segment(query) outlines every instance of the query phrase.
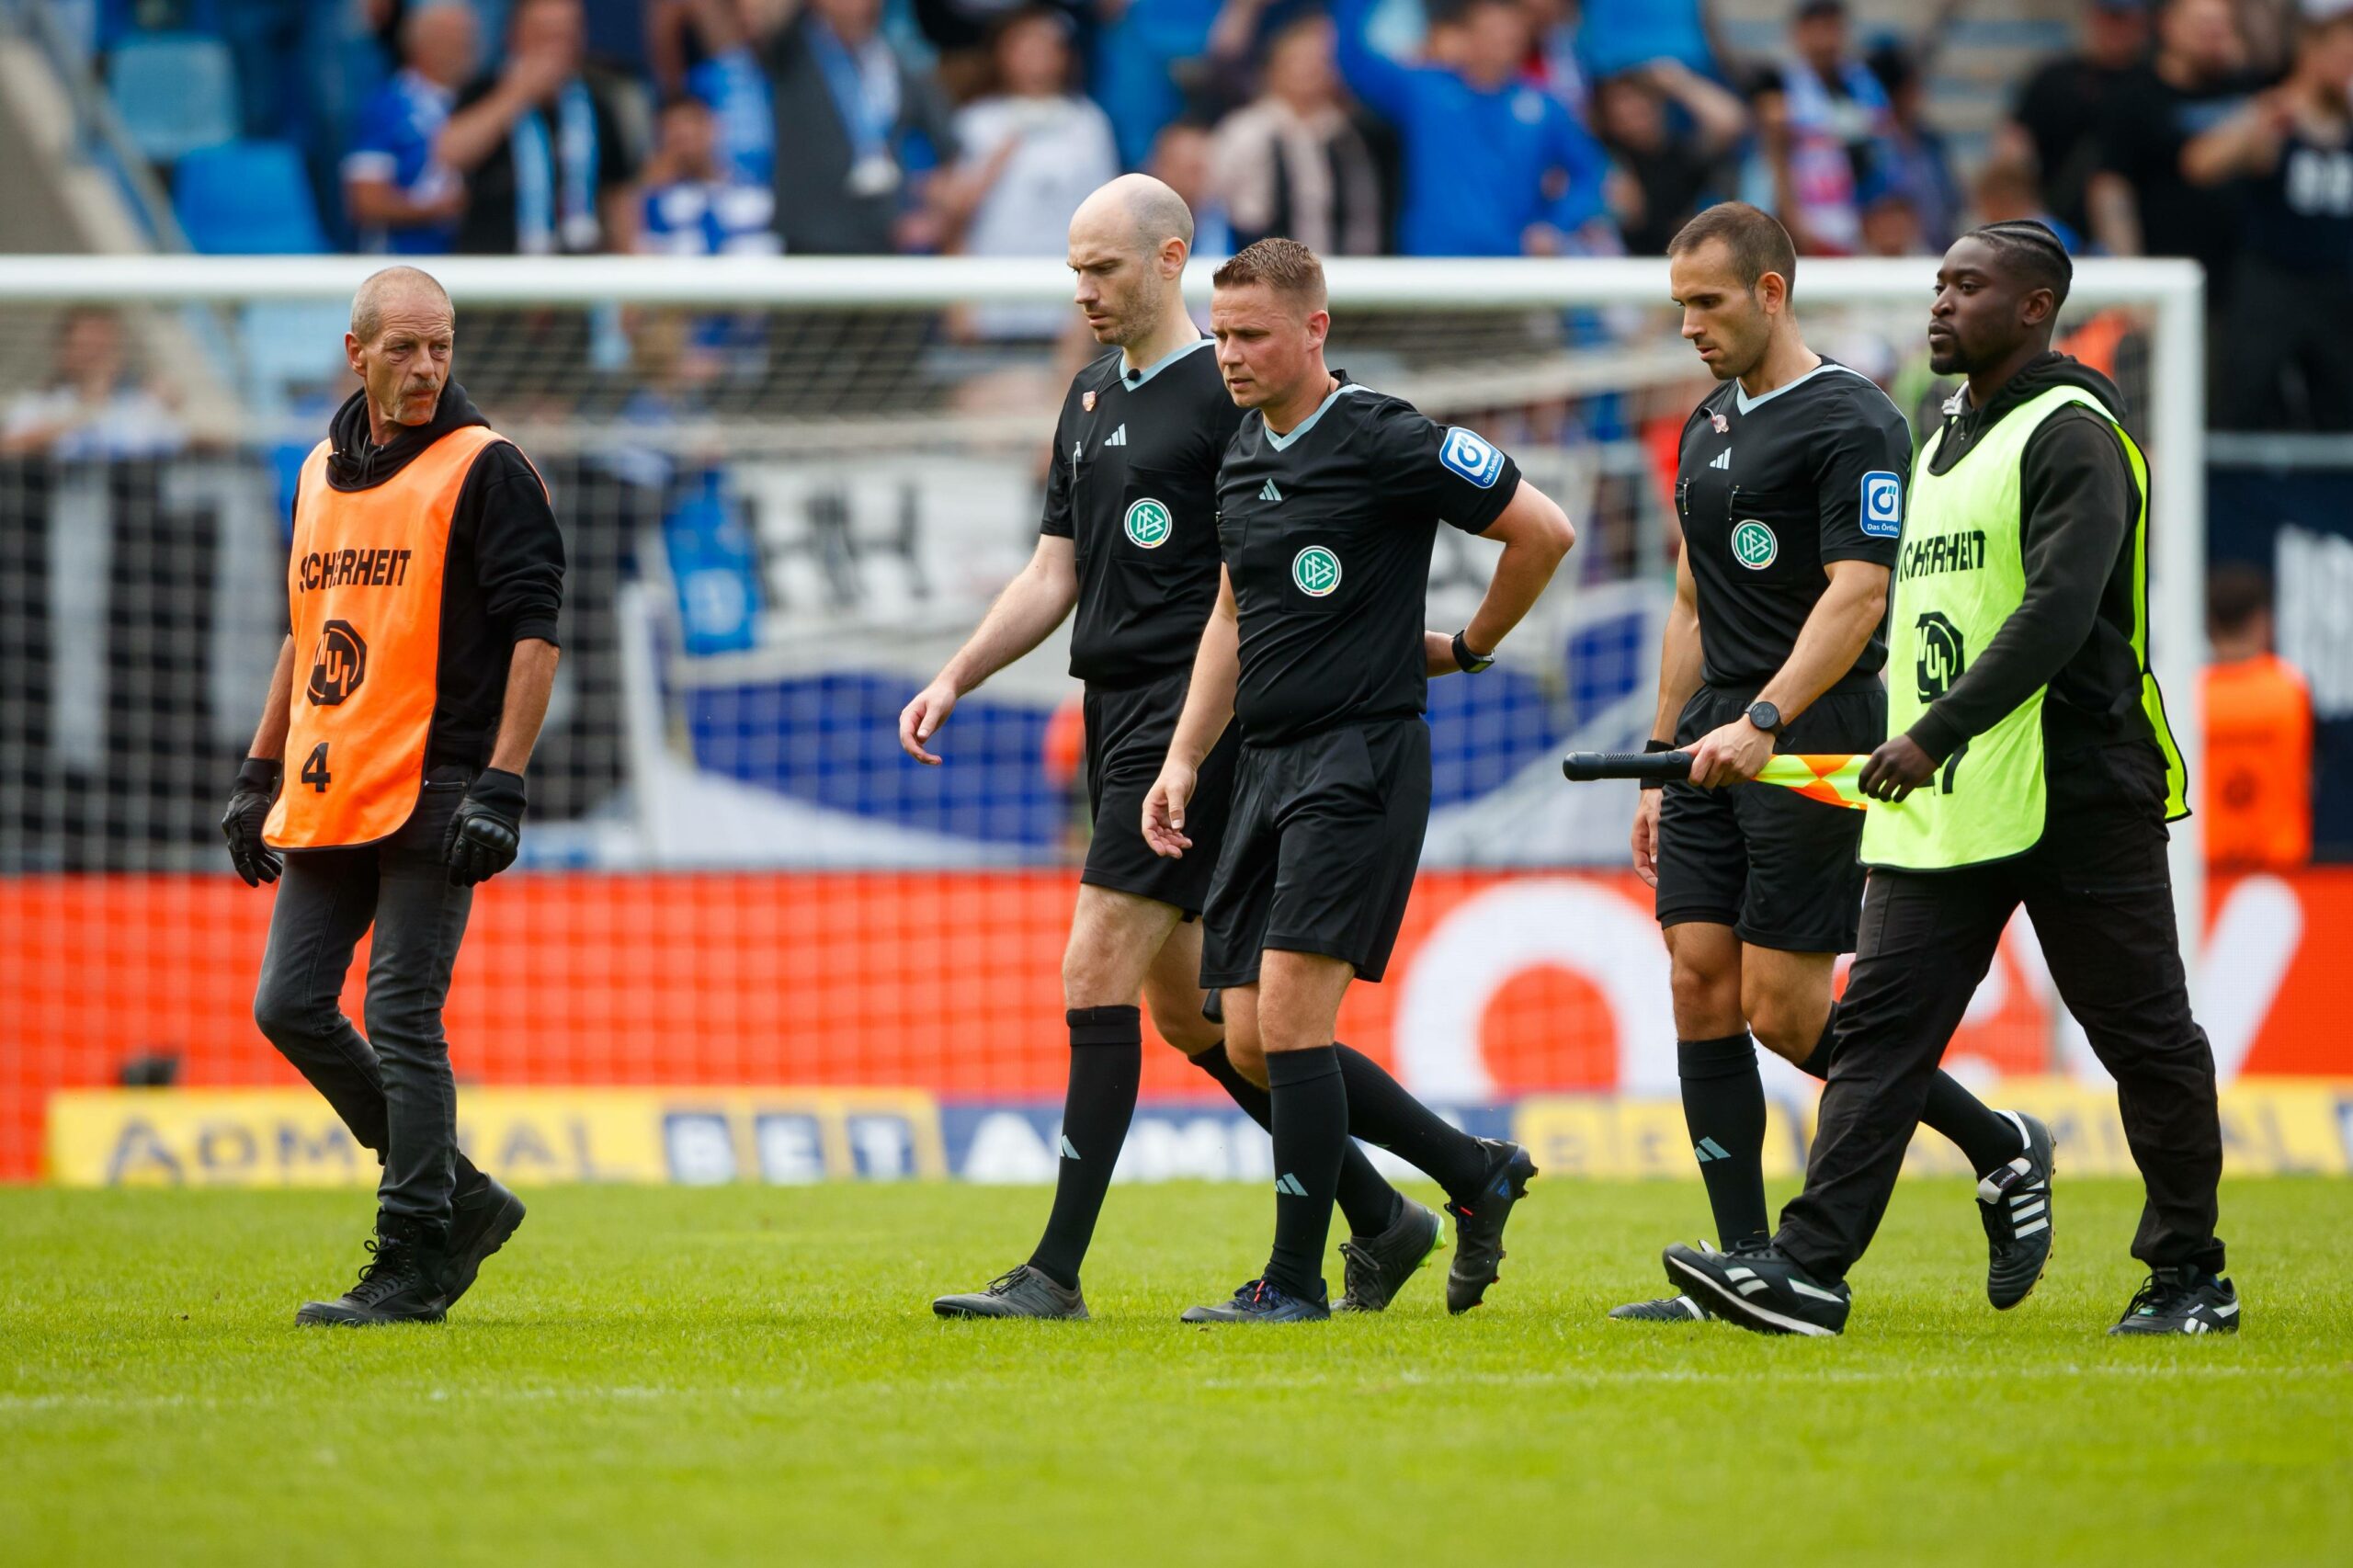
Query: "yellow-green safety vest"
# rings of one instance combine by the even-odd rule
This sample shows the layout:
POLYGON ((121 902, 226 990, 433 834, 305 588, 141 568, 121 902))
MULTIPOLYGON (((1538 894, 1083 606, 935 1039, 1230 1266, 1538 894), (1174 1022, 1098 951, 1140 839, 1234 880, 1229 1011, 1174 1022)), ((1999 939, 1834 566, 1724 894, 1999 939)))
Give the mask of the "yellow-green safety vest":
MULTIPOLYGON (((2131 642, 2142 675, 2142 702, 2167 766, 2167 820, 2186 815, 2187 778, 2148 660, 2147 464, 2140 449, 2095 395, 2078 387, 2061 387, 2040 393, 1994 424, 1948 473, 1931 472, 1946 432, 1933 436, 1916 458, 1893 578, 1889 632, 1890 735, 1904 734, 1983 652, 2024 598, 2022 460, 2029 438, 2044 420, 2073 404, 2090 408, 2110 425, 2126 456, 2142 500, 2131 537, 2134 603, 2131 642)), ((2033 847, 2043 835, 2046 805, 2042 719, 2047 687, 1956 750, 1927 782, 1899 804, 1874 803, 1866 819, 1860 857, 1867 865, 1917 869, 1949 869, 2015 857, 2033 847)))

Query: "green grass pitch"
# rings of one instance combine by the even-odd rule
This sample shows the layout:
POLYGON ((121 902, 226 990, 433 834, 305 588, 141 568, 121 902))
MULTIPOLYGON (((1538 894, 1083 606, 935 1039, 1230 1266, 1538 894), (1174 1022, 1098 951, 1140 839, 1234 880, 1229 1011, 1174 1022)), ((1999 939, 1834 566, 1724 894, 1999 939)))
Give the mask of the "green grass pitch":
POLYGON ((2007 1316, 1983 1304, 1983 1242, 1966 1185, 1907 1182, 1855 1284, 1858 1310, 1844 1341, 1762 1340, 1722 1324, 1665 1328, 1603 1322, 1608 1306, 1659 1285, 1658 1248, 1701 1227, 1698 1186, 1540 1182, 1514 1221, 1503 1281, 1474 1314, 1448 1319, 1437 1274, 1424 1274, 1386 1316, 1284 1329, 1190 1330, 1174 1322, 1184 1305, 1222 1296, 1263 1257, 1271 1201, 1255 1187, 1116 1188, 1087 1277, 1092 1324, 941 1324, 926 1309, 933 1292, 974 1287, 1027 1253, 1046 1194, 961 1187, 535 1190, 529 1222, 447 1325, 361 1332, 296 1330, 293 1308, 349 1283, 369 1209, 363 1195, 0 1190, 0 1562, 955 1563, 1658 1563, 1706 1556, 1777 1564, 2343 1563, 2353 1523, 2353 1182, 2275 1178, 2226 1186, 2223 1210, 2248 1327, 2237 1337, 2122 1343, 2102 1334, 2140 1278, 2126 1255, 2137 1190, 2061 1176, 2058 1257, 2036 1297, 2007 1316))

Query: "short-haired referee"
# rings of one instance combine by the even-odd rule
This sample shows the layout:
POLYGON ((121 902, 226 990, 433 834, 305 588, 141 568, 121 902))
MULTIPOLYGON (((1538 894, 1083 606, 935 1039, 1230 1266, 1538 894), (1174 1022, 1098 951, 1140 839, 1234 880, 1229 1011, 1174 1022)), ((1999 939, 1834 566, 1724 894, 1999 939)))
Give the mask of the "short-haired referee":
MULTIPOLYGON (((1670 1246, 1668 1274, 1721 1313, 1759 1332, 1837 1334, 1850 1311, 1845 1277, 1875 1233, 1938 1063, 2017 908, 2024 905, 2060 995, 2117 1084, 2123 1128, 2147 1194, 2132 1252, 2152 1272, 2111 1333, 2234 1332, 2241 1319, 2215 1227, 2222 1156, 2211 1049, 2190 1012, 2171 894, 2165 822, 2186 814, 2186 782, 2148 660, 2148 468, 2121 423, 2122 397, 2104 376, 2049 348, 2073 266, 2049 228, 2010 221, 1965 234, 1943 258, 1928 329, 1932 368, 1968 378, 1916 462, 1893 597, 1891 731, 1859 779, 1871 799, 1861 852, 1871 868, 1856 961, 1842 1005, 1806 1182, 1768 1249, 1733 1257, 1670 1246)), ((2022 1234, 2044 1221, 2044 1199, 1981 1190, 2022 1234)))
MULTIPOLYGON (((1687 1125, 1723 1248, 1762 1246, 1769 1234, 1761 1163, 1768 1111, 1752 1036, 1814 1078, 1826 1077, 1833 1042, 1833 963, 1854 948, 1864 875, 1856 857, 1863 813, 1776 788, 1745 788, 1774 753, 1866 753, 1886 736, 1883 617, 1912 449, 1908 423, 1875 383, 1805 347, 1794 311, 1795 247, 1773 215, 1730 201, 1699 213, 1669 244, 1670 278, 1688 337, 1722 385, 1697 407, 1683 427, 1676 502, 1685 540, 1663 646, 1653 751, 1689 747, 1693 779, 1644 792, 1632 834, 1636 870, 1656 888, 1655 909, 1669 948, 1681 1093, 1687 1125)), ((1941 1072, 1930 1087, 1923 1121, 1960 1144, 1980 1178, 2001 1175, 2004 1202, 1982 1207, 1989 1242, 1988 1297, 1998 1309, 2017 1305, 2039 1281, 2052 1239, 2048 1224, 2019 1236, 2007 1222, 2007 1196, 2049 1190, 2051 1135, 2035 1118, 1995 1113, 1941 1072)), ((1709 1312, 1685 1293, 1616 1308, 1613 1318, 1691 1322, 1709 1312)))
POLYGON ((1518 1145, 1472 1138, 1438 1118, 1370 1060, 1335 1046, 1337 1010, 1352 979, 1381 980, 1417 870, 1430 801, 1430 735, 1423 717, 1429 674, 1486 669, 1496 646, 1538 598, 1575 537, 1561 508, 1522 479, 1511 459, 1467 429, 1438 426, 1410 405, 1327 370, 1323 347, 1330 321, 1321 263, 1298 242, 1275 237, 1255 243, 1217 269, 1211 312, 1219 368, 1234 402, 1247 411, 1219 471, 1217 499, 1223 578, 1164 767, 1143 801, 1142 833, 1158 853, 1181 858, 1206 760, 1235 721, 1242 734, 1231 812, 1205 914, 1201 983, 1224 989, 1230 1040, 1239 1053, 1264 1054, 1272 1098, 1278 1223, 1269 1264, 1227 1302, 1188 1309, 1186 1322, 1292 1323, 1327 1316, 1320 1263, 1350 1133, 1391 1149, 1440 1183, 1458 1227, 1447 1305, 1457 1313, 1477 1304, 1497 1275, 1504 1223, 1536 1167, 1518 1145), (1439 520, 1503 544, 1490 586, 1469 627, 1450 639, 1424 630, 1430 559, 1439 520))
POLYGON ((371 1259, 341 1299, 302 1306, 299 1324, 358 1325, 441 1318, 525 1217, 523 1204, 460 1153, 442 1009, 476 884, 514 863, 525 806, 524 772, 544 716, 554 671, 564 561, 561 538, 540 475, 450 381, 456 324, 448 295, 427 273, 402 266, 372 275, 355 296, 345 352, 363 388, 342 405, 300 473, 289 576, 290 624, 251 750, 222 824, 235 867, 249 885, 279 881, 255 1008, 256 1023, 383 1165, 371 1259), (339 994, 358 938, 372 929, 364 1037, 340 1011, 339 994))

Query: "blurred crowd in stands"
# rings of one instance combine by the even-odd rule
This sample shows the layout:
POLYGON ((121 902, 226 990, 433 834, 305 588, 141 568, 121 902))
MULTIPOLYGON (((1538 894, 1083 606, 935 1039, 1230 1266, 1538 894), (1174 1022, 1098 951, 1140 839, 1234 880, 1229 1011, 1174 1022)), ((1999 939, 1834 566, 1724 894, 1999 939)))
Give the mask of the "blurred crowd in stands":
MULTIPOLYGON (((1125 168, 1153 171, 1193 203, 1205 256, 1281 232, 1333 255, 1653 255, 1699 206, 1737 196, 1779 212, 1806 255, 1933 254, 1970 222, 2039 216, 2082 253, 2195 256, 2209 268, 2217 336, 2235 346, 2213 403, 2227 422, 2257 428, 2353 429, 2353 368, 2299 321, 2353 292, 2353 0, 2082 0, 2077 45, 2021 81, 1995 135, 1958 159, 1932 112, 1936 52, 1968 0, 1923 0, 1907 29, 1867 36, 1840 0, 1790 0, 1779 51, 1741 55, 1722 46, 1716 0, 63 0, 130 121, 189 122, 174 93, 222 96, 228 144, 167 152, 182 221, 199 249, 347 248, 404 255, 526 253, 1059 255, 1066 218, 1089 188, 1125 168)), ((1051 325, 1011 312, 990 333, 1017 336, 1051 325)))

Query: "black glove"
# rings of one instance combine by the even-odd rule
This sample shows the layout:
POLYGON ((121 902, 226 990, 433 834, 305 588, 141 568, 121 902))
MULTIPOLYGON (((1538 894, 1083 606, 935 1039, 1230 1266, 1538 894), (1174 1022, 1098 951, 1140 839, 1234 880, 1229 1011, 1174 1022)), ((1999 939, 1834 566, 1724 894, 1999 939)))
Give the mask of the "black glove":
POLYGON ((240 767, 235 788, 221 823, 235 870, 251 888, 276 881, 283 869, 282 858, 264 843, 263 830, 282 778, 282 763, 250 756, 240 767))
POLYGON ((526 807, 525 780, 518 775, 496 769, 484 769, 473 781, 452 818, 444 846, 451 885, 471 887, 509 868, 517 857, 521 820, 526 807))

